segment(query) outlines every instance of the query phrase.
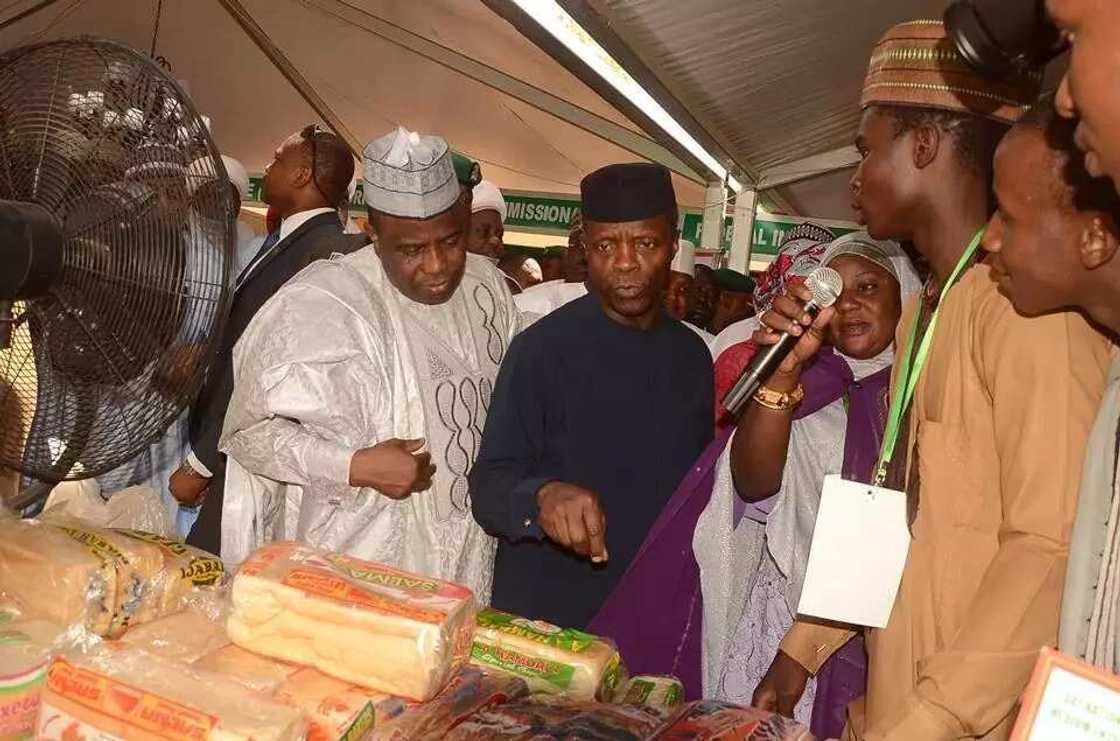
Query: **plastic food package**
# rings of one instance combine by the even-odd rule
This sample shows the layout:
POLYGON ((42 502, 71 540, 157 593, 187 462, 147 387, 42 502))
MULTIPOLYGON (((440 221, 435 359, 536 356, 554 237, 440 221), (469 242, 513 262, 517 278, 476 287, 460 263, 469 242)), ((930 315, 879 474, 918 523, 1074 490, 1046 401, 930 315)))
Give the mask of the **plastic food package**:
POLYGON ((326 675, 313 668, 304 668, 289 676, 272 694, 274 700, 303 710, 309 723, 307 741, 348 741, 366 738, 369 732, 402 713, 409 706, 403 700, 353 685, 326 675))
POLYGON ((783 716, 754 708, 741 707, 715 701, 706 700, 689 704, 681 715, 657 738, 662 741, 808 741, 812 738, 807 727, 783 716))
POLYGON ((278 688, 285 680, 302 668, 297 665, 253 653, 231 643, 210 653, 193 662, 194 668, 220 675, 254 691, 270 694, 278 688))
POLYGON ((175 536, 175 523, 167 507, 156 490, 146 486, 135 486, 120 490, 106 498, 102 496, 100 484, 93 478, 83 480, 62 482, 53 488, 44 507, 43 517, 60 516, 74 518, 96 527, 133 529, 168 537, 175 536))
POLYGON ((404 741, 408 739, 432 739, 441 738, 453 728, 478 711, 527 696, 529 691, 525 682, 519 678, 504 674, 487 672, 468 665, 452 679, 450 683, 437 697, 426 703, 408 706, 398 718, 375 727, 368 741, 404 741))
POLYGON ((41 693, 53 647, 64 631, 63 626, 43 620, 23 618, 16 612, 0 608, 0 739, 31 739, 39 709, 41 693))
POLYGON ((111 531, 121 536, 156 547, 163 557, 162 576, 159 582, 158 601, 158 612, 166 616, 181 609, 187 596, 200 587, 212 587, 220 584, 225 576, 224 565, 220 558, 202 550, 185 544, 181 541, 138 530, 121 529, 111 531))
POLYGON ((558 694, 577 700, 610 700, 617 686, 622 672, 619 653, 611 641, 572 629, 563 629, 545 622, 530 620, 492 609, 482 609, 478 615, 471 660, 473 664, 487 669, 505 672, 525 679, 531 691, 558 694))
POLYGON ((128 623, 124 605, 118 605, 118 574, 115 556, 107 549, 100 548, 95 544, 84 544, 59 529, 37 521, 0 519, 0 592, 16 599, 31 612, 61 624, 81 624, 94 633, 101 635, 120 631, 128 623))
POLYGON ((526 741, 584 739, 599 741, 643 741, 654 737, 665 721, 658 715, 645 707, 581 702, 573 703, 540 703, 521 701, 487 709, 474 714, 444 736, 445 741, 526 741))
POLYGON ((616 702, 633 705, 641 705, 654 708, 674 709, 682 703, 684 695, 684 688, 682 682, 676 677, 664 675, 640 675, 631 678, 626 684, 624 689, 617 693, 616 702))
POLYGON ((130 629, 120 639, 121 644, 169 659, 192 663, 230 643, 225 631, 224 622, 215 620, 194 610, 185 610, 130 629))
POLYGON ((117 637, 132 625, 148 622, 176 608, 191 588, 215 582, 213 568, 221 569, 219 560, 173 541, 138 533, 100 529, 72 519, 53 517, 39 520, 0 519, 0 592, 18 600, 31 613, 65 625, 79 624, 97 635, 117 637), (208 573, 195 579, 183 575, 182 560, 206 561, 208 573), (183 549, 191 551, 185 556, 177 556, 173 551, 183 549))
POLYGON ((232 583, 232 610, 226 627, 231 640, 249 651, 320 669, 327 674, 361 686, 414 701, 429 701, 468 660, 475 613, 474 597, 468 588, 296 543, 279 543, 263 546, 246 561, 232 583))
POLYGON ((302 739, 307 726, 300 711, 253 692, 225 678, 134 649, 124 648, 71 659, 59 658, 51 664, 44 688, 36 738, 49 741, 87 738, 102 741, 151 741, 155 739, 231 741, 281 741, 302 739))

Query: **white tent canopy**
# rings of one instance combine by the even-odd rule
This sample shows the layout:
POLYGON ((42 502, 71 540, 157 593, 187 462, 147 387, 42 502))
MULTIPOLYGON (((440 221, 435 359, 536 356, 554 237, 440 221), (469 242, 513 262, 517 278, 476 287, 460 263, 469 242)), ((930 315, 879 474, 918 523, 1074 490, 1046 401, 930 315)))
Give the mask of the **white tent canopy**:
MULTIPOLYGON (((622 112, 604 85, 589 86, 498 14, 503 2, 471 0, 241 0, 245 9, 360 142, 400 125, 445 136, 454 148, 481 162, 485 176, 507 189, 575 194, 581 176, 609 162, 654 158, 672 162, 681 205, 701 207, 708 173, 659 130, 645 131, 622 112)), ((590 18, 615 33, 629 55, 661 84, 657 96, 688 112, 687 127, 711 143, 748 185, 781 184, 762 198, 763 205, 822 218, 850 218, 845 172, 829 173, 851 162, 860 86, 869 48, 886 28, 902 19, 940 14, 945 0, 796 0, 743 2, 738 0, 572 0, 562 3, 578 19, 590 18)), ((60 0, 0 30, 0 48, 79 34, 104 36, 148 52, 155 34, 155 53, 169 61, 173 76, 184 81, 200 110, 211 118, 218 146, 259 173, 280 140, 319 117, 217 0, 60 0)), ((0 8, 0 23, 41 3, 19 0, 0 8)))

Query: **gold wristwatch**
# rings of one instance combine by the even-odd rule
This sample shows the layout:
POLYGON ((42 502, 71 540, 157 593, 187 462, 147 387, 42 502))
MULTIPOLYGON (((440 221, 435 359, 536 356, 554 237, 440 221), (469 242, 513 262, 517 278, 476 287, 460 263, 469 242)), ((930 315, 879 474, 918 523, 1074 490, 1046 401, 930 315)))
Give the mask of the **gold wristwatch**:
POLYGON ((754 401, 765 408, 777 411, 788 411, 796 407, 803 401, 805 394, 803 386, 799 383, 791 392, 781 392, 762 385, 755 393, 753 397, 754 401))

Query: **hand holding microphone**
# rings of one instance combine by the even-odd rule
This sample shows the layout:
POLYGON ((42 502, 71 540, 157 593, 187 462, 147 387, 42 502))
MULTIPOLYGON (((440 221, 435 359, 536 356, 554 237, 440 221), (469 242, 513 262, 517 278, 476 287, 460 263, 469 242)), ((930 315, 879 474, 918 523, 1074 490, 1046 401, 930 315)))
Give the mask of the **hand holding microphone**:
POLYGON ((760 327, 751 338, 760 348, 735 385, 723 400, 722 405, 732 417, 736 416, 759 388, 773 376, 793 377, 791 387, 796 385, 796 376, 805 362, 818 352, 823 342, 825 329, 836 312, 832 307, 843 289, 843 280, 839 273, 830 268, 818 268, 810 274, 802 285, 791 285, 787 294, 776 299, 770 309, 760 317, 760 327))

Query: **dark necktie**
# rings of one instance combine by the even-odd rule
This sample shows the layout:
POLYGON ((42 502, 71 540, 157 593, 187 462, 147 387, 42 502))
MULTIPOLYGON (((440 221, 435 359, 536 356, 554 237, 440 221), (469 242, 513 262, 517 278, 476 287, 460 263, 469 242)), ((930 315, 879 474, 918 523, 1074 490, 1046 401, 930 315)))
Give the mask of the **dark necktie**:
POLYGON ((262 245, 258 252, 243 270, 235 282, 235 293, 250 276, 252 272, 265 258, 280 240, 280 232, 277 230, 268 235, 262 245))

